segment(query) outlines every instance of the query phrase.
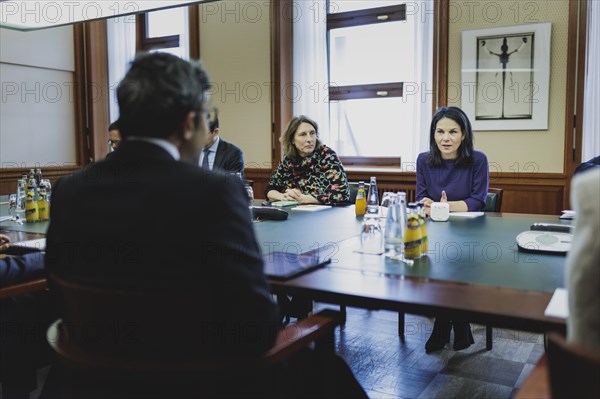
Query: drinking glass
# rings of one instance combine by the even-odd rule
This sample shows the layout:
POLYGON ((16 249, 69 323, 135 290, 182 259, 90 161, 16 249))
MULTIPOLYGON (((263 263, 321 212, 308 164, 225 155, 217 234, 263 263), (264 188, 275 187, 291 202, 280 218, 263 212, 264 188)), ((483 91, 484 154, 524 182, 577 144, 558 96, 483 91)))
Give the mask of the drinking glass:
POLYGON ((8 208, 8 213, 14 220, 16 217, 17 199, 17 195, 13 193, 9 195, 8 208))
POLYGON ((383 246, 383 232, 380 220, 377 214, 367 214, 364 217, 362 226, 360 240, 361 238, 361 252, 369 254, 381 254, 383 246))

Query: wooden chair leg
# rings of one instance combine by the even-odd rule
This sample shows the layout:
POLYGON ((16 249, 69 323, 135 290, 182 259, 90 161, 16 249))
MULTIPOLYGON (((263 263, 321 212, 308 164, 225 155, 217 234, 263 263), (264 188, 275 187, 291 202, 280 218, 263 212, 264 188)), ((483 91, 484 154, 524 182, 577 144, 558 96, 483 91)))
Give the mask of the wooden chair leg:
POLYGON ((487 325, 486 326, 486 350, 490 351, 493 347, 493 329, 491 326, 487 325))
POLYGON ((403 312, 399 312, 398 315, 398 334, 401 340, 404 341, 405 339, 405 333, 404 335, 405 327, 405 313, 403 312))

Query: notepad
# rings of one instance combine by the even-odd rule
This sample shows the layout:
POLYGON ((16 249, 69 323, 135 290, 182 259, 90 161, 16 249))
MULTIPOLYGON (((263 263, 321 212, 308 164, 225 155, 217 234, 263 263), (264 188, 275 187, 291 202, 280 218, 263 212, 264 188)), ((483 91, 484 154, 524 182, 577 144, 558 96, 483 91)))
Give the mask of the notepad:
POLYGON ((323 205, 309 204, 307 205, 300 205, 290 209, 293 211, 307 211, 311 212, 315 211, 319 211, 331 208, 331 206, 323 205))
POLYGON ((46 246, 46 238, 39 238, 41 239, 36 239, 17 242, 13 243, 12 246, 28 248, 40 250, 45 250, 46 246))
POLYGON ((276 201, 271 203, 271 206, 279 207, 283 207, 290 206, 298 205, 298 201, 286 200, 284 201, 276 201))
POLYGON ((450 217, 457 217, 474 218, 485 215, 484 214, 484 212, 450 212, 450 217))
POLYGON ((556 288, 554 293, 551 299, 544 312, 545 316, 558 318, 565 319, 569 316, 568 301, 568 291, 563 288, 556 288))

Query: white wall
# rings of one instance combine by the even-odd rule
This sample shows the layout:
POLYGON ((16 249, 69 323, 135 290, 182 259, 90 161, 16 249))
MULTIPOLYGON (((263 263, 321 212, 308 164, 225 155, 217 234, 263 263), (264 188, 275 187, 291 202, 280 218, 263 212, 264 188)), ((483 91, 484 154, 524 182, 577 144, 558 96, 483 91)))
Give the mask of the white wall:
POLYGON ((19 32, 0 28, 0 78, 1 82, 0 103, 0 167, 58 166, 76 163, 74 100, 74 57, 73 26, 30 32, 19 32))

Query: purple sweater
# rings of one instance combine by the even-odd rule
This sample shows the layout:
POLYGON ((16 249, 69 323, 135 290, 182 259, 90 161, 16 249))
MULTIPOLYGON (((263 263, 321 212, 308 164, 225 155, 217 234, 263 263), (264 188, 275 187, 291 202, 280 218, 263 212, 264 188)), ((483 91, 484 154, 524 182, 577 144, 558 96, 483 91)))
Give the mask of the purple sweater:
POLYGON ((482 152, 474 151, 472 164, 455 166, 455 160, 443 160, 440 167, 432 167, 426 163, 428 152, 419 154, 417 162, 416 185, 417 189, 416 194, 417 200, 427 197, 435 201, 440 201, 442 190, 446 191, 448 201, 464 201, 467 205, 469 211, 481 211, 485 206, 489 183, 488 159, 482 152))

